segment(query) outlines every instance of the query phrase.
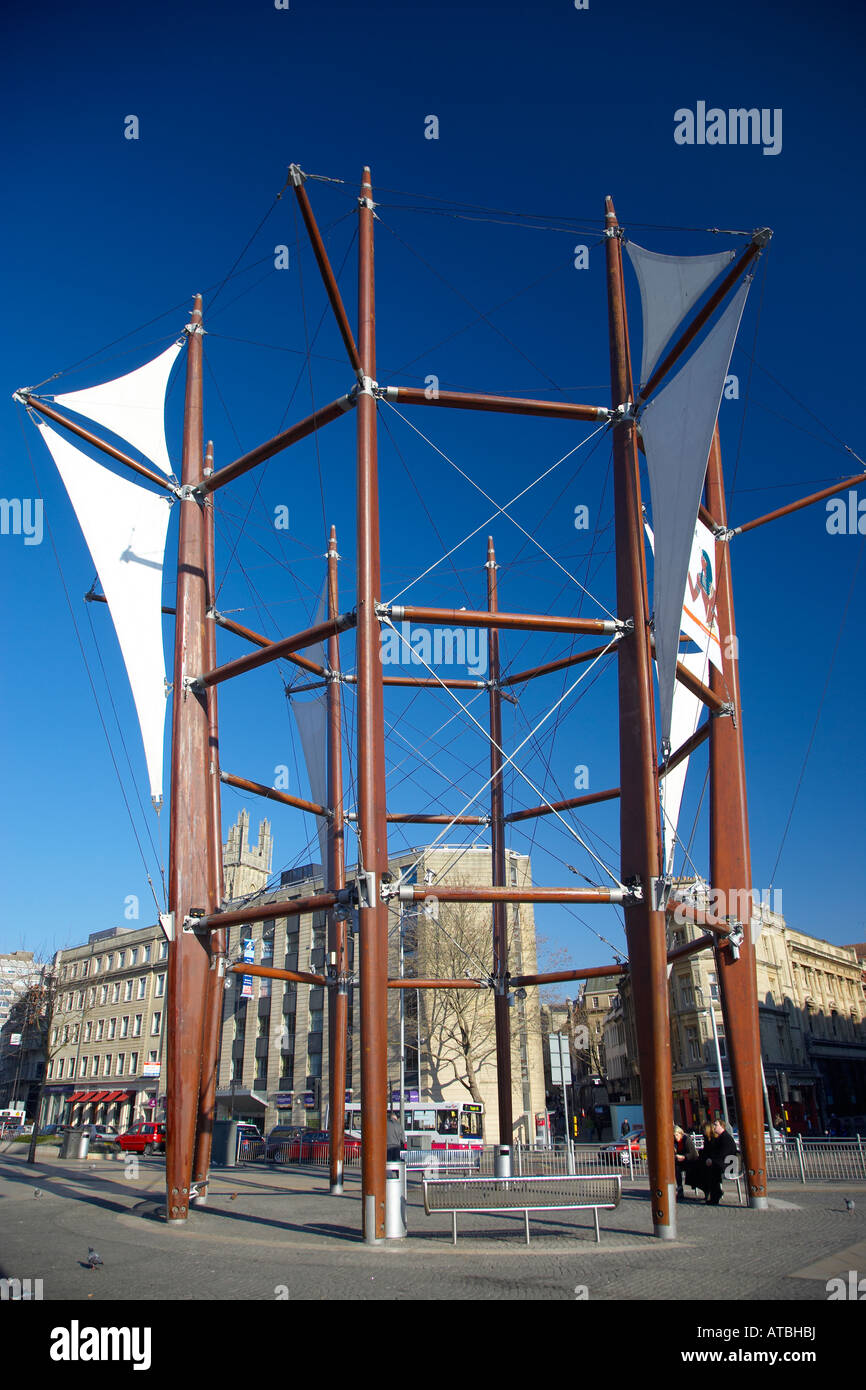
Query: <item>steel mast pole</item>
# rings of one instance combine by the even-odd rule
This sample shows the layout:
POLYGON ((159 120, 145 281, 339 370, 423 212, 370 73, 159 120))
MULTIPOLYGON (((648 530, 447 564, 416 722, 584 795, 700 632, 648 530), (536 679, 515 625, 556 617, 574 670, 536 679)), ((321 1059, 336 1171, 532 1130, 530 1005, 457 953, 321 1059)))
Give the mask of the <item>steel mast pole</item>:
MULTIPOLYGON (((202 1053, 202 1070, 193 1176, 198 1192, 194 1205, 203 1205, 206 1201, 212 1142, 219 1060, 219 1051, 225 984, 227 934, 224 929, 210 934, 210 960, 207 983, 202 1053)), ((223 879, 218 714, 218 696, 216 686, 207 690, 209 822, 208 849, 208 913, 218 911, 222 903, 223 879)), ((214 502, 212 496, 205 500, 205 561, 208 612, 213 610, 216 602, 214 502)), ((212 616, 206 622, 206 664, 211 671, 216 665, 216 623, 212 616)), ((209 441, 206 452, 204 477, 213 474, 213 444, 209 441)))
MULTIPOLYGON (((330 1149, 329 1191, 338 1196, 343 1190, 346 1068, 347 1056, 349 967, 348 956, 348 930, 345 916, 337 916, 338 909, 332 908, 329 914, 329 1105, 330 1149)), ((328 801, 332 814, 328 824, 327 844, 328 866, 327 890, 335 894, 345 887, 345 855, 342 768, 342 728, 341 671, 338 634, 334 633, 328 640, 329 674, 327 692, 328 735, 327 740, 328 801)), ((328 551, 328 616, 335 617, 338 611, 337 541, 335 528, 331 526, 328 551)))
POLYGON ((387 906, 381 897, 382 876, 388 866, 385 782, 384 716, 378 604, 381 597, 376 401, 373 393, 375 373, 374 221, 370 170, 365 166, 359 208, 359 321, 358 344, 362 367, 357 403, 357 703, 359 884, 362 895, 359 910, 361 1012, 362 1152, 363 1234, 366 1244, 376 1244, 385 1239, 385 1195, 387 1068, 387 906))
MULTIPOLYGON (((197 494, 188 491, 180 502, 173 692, 169 880, 169 910, 175 924, 169 954, 167 1002, 167 1127, 166 1151, 167 1223, 181 1224, 188 1216, 201 1075, 204 1012, 210 956, 208 936, 196 934, 194 914, 205 915, 211 891, 210 846, 209 724, 207 696, 188 688, 185 681, 205 668, 208 657, 207 632, 206 523, 204 504, 197 494)), ((203 476, 202 329, 201 299, 198 295, 189 326, 181 486, 194 489, 200 486, 203 476)))
MULTIPOLYGON (((494 902, 493 907, 493 958, 494 1006, 499 1124, 499 1144, 511 1147, 513 1140, 511 1045, 508 993, 508 943, 507 906, 505 902, 494 902)), ((491 847, 492 886, 504 887, 506 883, 504 804, 502 773, 502 723, 500 677, 499 630, 492 626, 488 632, 488 676, 489 680, 491 847)), ((488 538, 486 569, 487 577, 487 604, 490 614, 498 611, 497 569, 493 536, 488 538)))
MULTIPOLYGON (((729 544, 724 544, 716 581, 716 612, 721 639, 723 671, 711 670, 711 689, 734 706, 730 717, 712 718, 710 737, 710 876, 713 889, 723 892, 727 918, 738 921, 744 934, 737 958, 729 946, 716 944, 714 950, 740 1134, 740 1145, 748 1180, 750 1207, 767 1209, 766 1164, 762 1117, 761 1052, 755 953, 751 932, 751 870, 741 706, 729 544)), ((718 428, 716 427, 709 456, 706 486, 707 507, 720 526, 726 526, 726 506, 718 428)))
MULTIPOLYGON (((643 900, 624 909, 631 972, 647 1144, 654 1235, 664 1239, 676 1238, 674 1151, 672 1141, 673 1120, 665 917, 654 905, 656 885, 662 871, 656 744, 637 440, 633 421, 625 420, 613 429, 617 594, 617 610, 620 618, 632 618, 634 626, 619 645, 619 701, 621 880, 637 882, 643 900)), ((614 408, 632 401, 633 393, 626 315, 620 232, 611 198, 606 199, 606 248, 612 393, 614 408)))

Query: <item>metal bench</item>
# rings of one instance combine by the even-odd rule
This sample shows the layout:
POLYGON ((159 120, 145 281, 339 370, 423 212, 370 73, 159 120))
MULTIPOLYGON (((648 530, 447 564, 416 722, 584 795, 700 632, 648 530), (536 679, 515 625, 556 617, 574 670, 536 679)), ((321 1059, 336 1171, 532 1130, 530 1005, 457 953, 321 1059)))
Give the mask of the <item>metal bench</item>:
POLYGON ((525 1176, 434 1179, 423 1181, 425 1213, 448 1212, 452 1214, 453 1244, 457 1242, 457 1212, 524 1211, 526 1243, 530 1241, 529 1212, 540 1210, 561 1210, 594 1209, 596 1241, 600 1242, 598 1210, 617 1208, 621 1199, 621 1175, 525 1176))

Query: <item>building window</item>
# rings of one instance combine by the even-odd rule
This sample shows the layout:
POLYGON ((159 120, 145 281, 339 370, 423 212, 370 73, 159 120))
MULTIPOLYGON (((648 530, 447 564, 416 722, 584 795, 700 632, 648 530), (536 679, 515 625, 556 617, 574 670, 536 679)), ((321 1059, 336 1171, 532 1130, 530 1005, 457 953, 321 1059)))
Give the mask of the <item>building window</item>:
POLYGON ((116 1017, 109 1020, 108 1039, 112 1040, 116 1037, 117 1023, 116 1017))
POLYGON ((121 1038, 125 1038, 129 1036, 129 1026, 130 1020, 129 1016, 124 1016, 121 1021, 121 1032, 120 1034, 121 1038))
POLYGON ((130 1054, 130 1075, 133 1076, 137 1074, 138 1070, 138 1063, 139 1055, 136 1051, 130 1054))
POLYGON ((265 977, 261 977, 259 983, 259 998, 266 998, 271 996, 272 992, 272 979, 265 977))
POLYGON ((88 1072, 88 1057, 84 1055, 81 1059, 80 1076, 83 1078, 87 1076, 88 1072))
POLYGON ((161 1020, 161 1012, 154 1012, 152 1020, 152 1027, 151 1032, 154 1037, 160 1034, 161 1020))
POLYGON ((58 1077, 62 1077, 64 1073, 64 1058, 59 1058, 57 1066, 57 1073, 58 1077))
POLYGON ((133 1037, 141 1037, 142 1023, 143 1016, 140 1014, 135 1016, 133 1031, 133 1037))
POLYGON ((132 979, 129 979, 124 982, 124 1000, 129 1002, 132 998, 133 992, 133 983, 132 979))
POLYGON ((167 959, 168 955, 168 942, 164 940, 160 942, 159 948, 158 959, 163 960, 167 959))
POLYGON ((142 962, 146 963, 150 961, 151 953, 151 947, 149 944, 141 947, 141 958, 142 962))
POLYGON ((105 1022, 104 1018, 97 1021, 96 1041, 102 1041, 104 1034, 105 1022))
POLYGON ((94 1055, 93 1060, 93 1064, 92 1075, 94 1079, 100 1075, 100 1069, 101 1059, 99 1055, 94 1055))
MULTIPOLYGON (((155 977, 155 984, 154 993, 155 997, 163 997, 165 993, 165 986, 166 978, 165 974, 160 974, 155 977)), ((143 998, 143 995, 138 996, 143 998)))
POLYGON ((119 1002, 120 996, 121 985, 119 981, 115 981, 112 987, 111 1000, 112 1003, 119 1002))
POLYGON ((116 1064, 116 1075, 121 1077, 124 1073, 125 1059, 125 1054, 121 1053, 117 1055, 116 1064))
POLYGON ((99 1000, 101 1006, 107 1003, 108 995, 108 984, 103 984, 100 989, 100 993, 99 1000))
POLYGON ((140 977, 138 981, 137 998, 140 1000, 146 998, 147 986, 147 976, 143 977, 140 977))

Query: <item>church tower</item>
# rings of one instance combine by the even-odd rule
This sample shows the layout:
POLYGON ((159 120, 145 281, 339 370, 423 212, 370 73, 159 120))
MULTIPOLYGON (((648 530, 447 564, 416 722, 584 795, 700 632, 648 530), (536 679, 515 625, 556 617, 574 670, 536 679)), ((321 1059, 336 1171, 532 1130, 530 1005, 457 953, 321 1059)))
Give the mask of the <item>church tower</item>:
POLYGON ((251 849, 248 842, 249 828, 249 812, 245 809, 240 812, 237 822, 229 830, 228 839, 223 852, 224 878, 224 894, 226 901, 241 898, 264 889, 267 885, 271 873, 272 851, 272 835, 270 822, 264 818, 260 824, 257 847, 251 849))

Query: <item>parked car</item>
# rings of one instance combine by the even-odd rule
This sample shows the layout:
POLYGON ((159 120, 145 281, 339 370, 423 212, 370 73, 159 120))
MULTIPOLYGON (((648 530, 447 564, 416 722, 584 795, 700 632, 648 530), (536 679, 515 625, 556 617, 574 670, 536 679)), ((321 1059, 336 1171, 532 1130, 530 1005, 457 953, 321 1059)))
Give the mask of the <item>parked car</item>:
MULTIPOLYGON (((328 1131, 314 1130, 299 1126, 278 1126, 267 1136, 266 1159, 274 1164, 300 1162, 327 1164, 330 1158, 330 1137, 328 1131)), ((347 1136, 344 1141, 344 1160, 349 1161, 357 1160, 361 1151, 361 1141, 347 1136)))
POLYGON ((118 1132, 115 1126, 96 1123, 88 1123, 83 1125, 69 1127, 67 1131, 79 1134, 87 1134, 90 1140, 90 1144, 94 1145, 101 1142, 112 1143, 118 1139, 118 1132))
POLYGON ((166 1139, 166 1127, 164 1123, 147 1121, 137 1123, 123 1133, 115 1137, 115 1142, 121 1150, 142 1153, 147 1156, 155 1152, 164 1152, 166 1139))
POLYGON ((267 1137, 266 1146, 266 1155, 267 1161, 277 1164, 292 1161, 297 1161, 297 1152, 292 1153, 292 1149, 296 1147, 307 1131, 305 1126, 278 1125, 271 1130, 267 1137))
POLYGON ((603 1146, 600 1153, 618 1157, 621 1163, 626 1166, 630 1163, 629 1152, 633 1161, 646 1155, 646 1135, 643 1129, 631 1132, 620 1139, 603 1146))

